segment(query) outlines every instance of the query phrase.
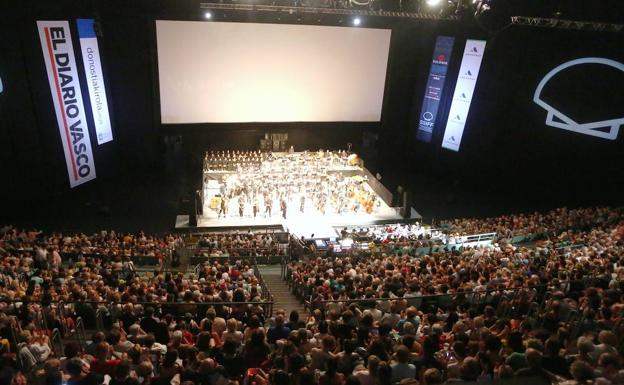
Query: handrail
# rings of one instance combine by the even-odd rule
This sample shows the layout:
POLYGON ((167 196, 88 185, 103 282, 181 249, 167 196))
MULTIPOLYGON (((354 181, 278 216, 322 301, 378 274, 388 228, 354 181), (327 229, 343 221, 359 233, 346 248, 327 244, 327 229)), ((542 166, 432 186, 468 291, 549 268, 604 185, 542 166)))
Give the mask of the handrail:
MULTIPOLYGON (((539 285, 534 285, 522 287, 503 288, 487 289, 483 291, 467 291, 443 294, 431 294, 415 296, 416 297, 372 298, 346 299, 342 300, 321 300, 320 303, 331 303, 340 302, 345 303, 362 302, 385 301, 391 301, 405 299, 425 299, 441 297, 482 294, 488 294, 500 292, 513 291, 528 290, 544 288, 548 289, 552 287, 552 285, 544 284, 539 285)), ((589 280, 597 279, 596 277, 593 276, 578 280, 558 281, 558 286, 574 283, 585 283, 589 280)), ((566 290, 560 289, 564 291, 566 290)))
POLYGON ((254 257, 254 262, 253 267, 254 275, 258 280, 261 290, 261 299, 268 299, 271 304, 269 307, 269 317, 272 317, 273 311, 273 307, 274 299, 269 290, 262 276, 258 267, 256 259, 254 257))
POLYGON ((37 317, 40 317, 40 322, 43 329, 48 330, 48 323, 47 318, 44 311, 41 312, 37 313, 37 317))
POLYGON ((563 246, 559 246, 554 249, 556 251, 558 251, 568 249, 575 249, 585 247, 586 245, 585 243, 582 243, 578 244, 574 244, 563 246))
MULTIPOLYGON (((58 251, 62 259, 69 258, 74 256, 78 256, 100 258, 113 258, 117 257, 130 259, 133 258, 159 258, 153 255, 137 254, 126 255, 120 254, 104 254, 96 253, 88 251, 87 252, 81 251, 58 251)), ((34 254, 37 250, 33 248, 14 248, 11 250, 17 252, 34 254)), ((166 247, 157 251, 163 251, 168 249, 171 247, 166 247)))
POLYGON ((58 314, 64 336, 70 335, 70 331, 66 320, 68 318, 65 314, 65 305, 64 301, 58 301, 57 306, 58 314))
MULTIPOLYGON (((279 244, 278 246, 266 247, 245 248, 233 247, 217 247, 215 248, 205 247, 187 248, 192 252, 193 252, 195 257, 197 253, 208 253, 216 250, 229 254, 223 257, 228 257, 235 253, 247 253, 267 251, 274 252, 278 253, 287 250, 288 244, 279 244)), ((250 256, 256 256, 254 255, 247 255, 250 256)))
MULTIPOLYGON (((325 316, 326 305, 333 303, 340 303, 347 304, 351 303, 374 304, 385 301, 406 300, 414 305, 416 301, 419 308, 425 303, 429 303, 446 297, 450 302, 439 303, 433 303, 437 306, 451 306, 459 298, 480 308, 492 301, 497 293, 508 297, 508 308, 502 308, 505 317, 518 317, 520 311, 519 307, 512 308, 513 303, 519 300, 527 301, 532 304, 524 315, 529 316, 535 312, 540 313, 552 300, 552 290, 560 290, 568 293, 573 282, 582 283, 584 287, 588 287, 592 280, 597 278, 592 276, 581 280, 559 282, 558 287, 554 288, 550 285, 534 285, 525 287, 488 289, 484 291, 472 291, 449 294, 422 295, 416 297, 374 298, 335 300, 323 300, 313 301, 310 295, 310 310, 319 309, 325 316), (563 285, 567 288, 559 289, 563 285)), ((584 306, 577 309, 572 309, 567 321, 570 325, 571 335, 574 339, 581 330, 585 317, 584 306)), ((503 305, 499 301, 498 306, 503 305)), ((300 290, 295 287, 295 291, 300 290)))
POLYGON ((210 262, 217 261, 222 262, 226 261, 230 263, 235 262, 241 260, 245 261, 252 258, 257 260, 261 259, 265 260, 268 265, 270 262, 278 258, 282 258, 288 255, 287 254, 282 254, 274 255, 276 254, 253 256, 230 255, 220 256, 214 256, 204 255, 198 256, 194 255, 189 257, 191 263, 197 263, 202 264, 205 262, 210 262))
POLYGON ((19 344, 21 336, 20 335, 20 331, 21 329, 18 324, 14 317, 12 317, 15 322, 16 323, 11 322, 10 327, 10 335, 14 343, 14 346, 17 346, 19 344), (16 324, 14 324, 17 323, 17 327, 16 324))
POLYGON ((82 317, 78 317, 76 321, 76 334, 80 345, 81 345, 82 349, 85 349, 87 344, 86 345, 87 340, 86 333, 84 325, 84 321, 82 317))
POLYGON ((50 342, 50 346, 52 349, 56 357, 60 358, 63 354, 63 344, 61 339, 60 332, 58 328, 54 328, 52 332, 51 336, 49 340, 50 342))
POLYGON ((104 321, 103 319, 104 315, 104 311, 102 308, 98 308, 96 311, 95 316, 96 314, 96 326, 97 330, 102 332, 105 330, 104 327, 104 321))
MULTIPOLYGON (((150 306, 165 306, 188 305, 200 305, 223 306, 231 306, 243 304, 258 305, 266 304, 268 302, 262 301, 246 301, 242 302, 226 301, 220 302, 216 301, 204 302, 165 302, 143 301, 138 302, 132 302, 133 305, 150 306)), ((125 305, 130 302, 114 301, 88 301, 70 301, 65 304, 92 304, 115 305, 125 305)), ((20 299, 16 300, 0 299, 0 303, 14 303, 23 304, 38 303, 40 300, 26 300, 20 299)), ((57 300, 53 300, 48 303, 55 304, 61 302, 57 300)))

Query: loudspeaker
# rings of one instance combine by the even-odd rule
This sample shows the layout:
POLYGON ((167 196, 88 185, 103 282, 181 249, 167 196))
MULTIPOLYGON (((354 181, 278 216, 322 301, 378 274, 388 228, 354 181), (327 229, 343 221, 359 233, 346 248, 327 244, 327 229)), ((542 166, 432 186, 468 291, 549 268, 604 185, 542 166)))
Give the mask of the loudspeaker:
POLYGON ((412 198, 411 197, 411 193, 408 191, 404 191, 402 197, 402 204, 400 209, 400 213, 403 217, 404 218, 409 218, 411 213, 411 209, 410 204, 412 198))
POLYGON ((197 217, 195 203, 195 199, 193 195, 187 196, 181 199, 180 204, 180 212, 185 215, 189 215, 189 226, 197 226, 197 217))

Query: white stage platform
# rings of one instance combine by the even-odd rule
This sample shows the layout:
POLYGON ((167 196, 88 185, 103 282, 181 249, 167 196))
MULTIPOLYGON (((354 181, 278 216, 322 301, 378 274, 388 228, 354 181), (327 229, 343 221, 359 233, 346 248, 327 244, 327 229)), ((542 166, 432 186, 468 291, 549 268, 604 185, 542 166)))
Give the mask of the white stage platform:
POLYGON ((197 227, 202 228, 216 227, 220 228, 229 227, 247 227, 280 226, 294 234, 308 238, 314 233, 314 238, 329 238, 337 236, 334 227, 338 226, 371 224, 381 221, 403 220, 397 209, 390 207, 379 199, 379 205, 372 214, 362 212, 352 213, 327 213, 323 215, 312 208, 307 208, 302 214, 297 207, 289 207, 287 211, 287 219, 282 218, 280 211, 273 211, 271 218, 259 214, 255 219, 252 214, 247 212, 241 218, 237 212, 224 218, 217 216, 217 212, 207 207, 204 210, 205 215, 198 217, 197 227))
MULTIPOLYGON (((274 213, 270 218, 262 216, 255 218, 248 216, 241 217, 235 216, 217 218, 216 213, 206 216, 198 217, 197 227, 190 227, 188 215, 179 215, 176 222, 176 229, 200 230, 212 228, 221 230, 246 228, 271 227, 279 226, 283 229, 299 237, 310 238, 333 238, 337 236, 335 228, 343 226, 366 225, 392 221, 400 221, 405 219, 399 213, 398 209, 389 207, 382 202, 382 206, 374 214, 359 213, 339 214, 301 213, 297 211, 289 215, 284 219, 279 215, 274 213)), ((420 218, 419 214, 412 208, 411 218, 420 218)))

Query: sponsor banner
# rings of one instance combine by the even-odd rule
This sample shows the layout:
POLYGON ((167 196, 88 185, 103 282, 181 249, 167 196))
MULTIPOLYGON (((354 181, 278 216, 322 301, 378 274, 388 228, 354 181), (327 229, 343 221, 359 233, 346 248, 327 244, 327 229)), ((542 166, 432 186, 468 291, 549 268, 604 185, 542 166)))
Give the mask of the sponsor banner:
POLYGON ((96 178, 96 173, 87 123, 85 118, 84 107, 74 54, 69 25, 68 21, 37 21, 37 24, 53 102, 62 143, 71 188, 96 178))
POLYGON ((452 101, 445 131, 441 147, 455 151, 459 151, 461 141, 469 111, 481 64, 486 44, 486 41, 478 40, 467 40, 452 101))
POLYGON ((91 105, 91 106, 98 146, 113 140, 111 124, 105 88, 105 83, 100 60, 100 56, 98 44, 94 28, 94 19, 77 19, 78 34, 80 39, 80 43, 84 69, 91 105))
POLYGON ((419 117, 419 121, 417 131, 417 139, 430 144, 435 127, 436 119, 442 93, 445 85, 446 75, 454 43, 454 37, 438 36, 437 38, 424 97, 419 117))

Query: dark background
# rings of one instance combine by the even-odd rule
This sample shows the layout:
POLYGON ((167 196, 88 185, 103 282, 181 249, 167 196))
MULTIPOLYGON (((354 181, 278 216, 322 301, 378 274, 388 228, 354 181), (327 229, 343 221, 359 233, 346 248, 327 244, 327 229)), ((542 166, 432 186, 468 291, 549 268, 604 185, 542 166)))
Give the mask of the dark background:
MULTIPOLYGON (((54 1, 10 1, 5 11, 0 12, 0 73, 6 88, 0 99, 0 171, 3 183, 0 189, 0 221, 33 227, 78 229, 115 228, 132 230, 167 231, 173 227, 175 215, 180 212, 199 181, 201 154, 207 149, 255 149, 266 131, 287 132, 295 149, 344 148, 351 142, 373 173, 380 172, 386 185, 393 191, 400 184, 412 192, 413 206, 426 217, 477 216, 556 207, 564 205, 621 204, 623 135, 614 142, 545 126, 546 112, 531 101, 538 82, 554 66, 578 57, 601 56, 624 62, 624 34, 616 33, 577 32, 527 27, 510 27, 497 33, 489 33, 470 22, 429 21, 366 18, 362 26, 393 29, 383 110, 381 123, 313 123, 160 125, 154 19, 202 20, 203 12, 195 1, 58 0, 54 1), (78 17, 98 19, 101 33, 99 41, 112 118, 114 141, 100 146, 92 142, 98 179, 70 190, 35 21, 50 19, 69 20, 71 26, 78 17), (439 147, 466 37, 489 40, 459 154, 439 147), (415 132, 435 39, 439 34, 457 37, 435 135, 432 144, 415 142, 415 132)), ((334 15, 312 15, 236 12, 214 13, 214 20, 348 25, 351 18, 334 15)), ((620 102, 624 86, 621 76, 601 85, 606 89, 586 101, 624 118, 624 107, 620 102)), ((573 87, 554 90, 573 105, 579 105, 578 90, 573 87)), ((580 120, 596 113, 596 108, 576 111, 580 120)), ((83 86, 83 99, 89 109, 88 91, 83 86)), ((78 49, 77 34, 73 30, 74 48, 78 49)), ((80 54, 76 56, 81 73, 80 54)))

